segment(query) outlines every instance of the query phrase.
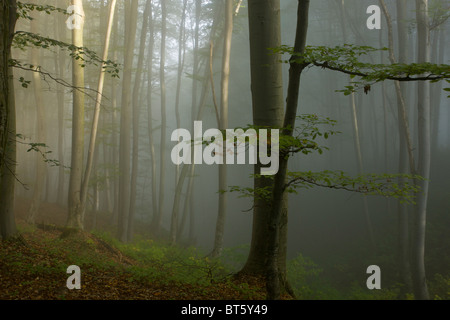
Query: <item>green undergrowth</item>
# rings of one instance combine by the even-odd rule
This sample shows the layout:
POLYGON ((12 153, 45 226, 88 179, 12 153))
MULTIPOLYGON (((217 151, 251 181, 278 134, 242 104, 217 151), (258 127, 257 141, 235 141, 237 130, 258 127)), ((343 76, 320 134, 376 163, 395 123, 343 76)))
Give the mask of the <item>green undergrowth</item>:
POLYGON ((123 243, 106 233, 95 233, 96 236, 102 239, 134 261, 127 269, 131 276, 132 281, 149 282, 181 283, 193 285, 201 285, 205 286, 228 279, 232 274, 230 269, 222 263, 220 259, 212 259, 195 247, 182 248, 182 247, 168 245, 165 243, 137 236, 133 242, 129 243, 123 243))
MULTIPOLYGON (((75 265, 81 267, 83 280, 91 284, 98 283, 100 293, 107 288, 120 287, 122 291, 126 291, 124 286, 128 284, 133 287, 159 288, 150 290, 153 295, 166 290, 166 295, 157 298, 170 298, 173 292, 177 292, 175 298, 203 298, 229 296, 238 299, 265 299, 265 289, 258 280, 247 278, 236 279, 235 275, 245 263, 249 250, 248 244, 224 249, 220 258, 212 258, 199 248, 191 247, 172 246, 164 242, 137 236, 131 243, 122 243, 106 232, 78 233, 61 239, 61 230, 44 230, 31 226, 26 226, 19 229, 25 241, 6 242, 0 243, 0 275, 5 282, 5 275, 11 277, 9 283, 2 283, 9 286, 10 294, 7 298, 22 297, 24 293, 21 288, 40 286, 42 292, 50 292, 48 298, 58 287, 65 287, 66 271, 68 266, 75 265)), ((298 254, 294 258, 287 261, 287 273, 289 282, 299 300, 384 300, 413 299, 413 294, 404 294, 402 287, 388 276, 394 266, 382 263, 382 290, 369 290, 366 286, 367 276, 364 269, 361 273, 354 271, 362 268, 354 262, 343 258, 332 263, 320 265, 308 257, 298 254)), ((438 300, 450 300, 450 274, 435 273, 429 276, 428 280, 431 299, 438 300)), ((73 296, 77 298, 85 296, 73 296)))

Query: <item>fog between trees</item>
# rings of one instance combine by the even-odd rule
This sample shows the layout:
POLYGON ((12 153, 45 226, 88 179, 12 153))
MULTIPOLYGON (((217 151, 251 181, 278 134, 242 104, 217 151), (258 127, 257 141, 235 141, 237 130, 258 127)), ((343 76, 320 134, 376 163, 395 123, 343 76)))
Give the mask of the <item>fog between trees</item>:
MULTIPOLYGON (((254 188, 253 165, 175 165, 171 159, 171 153, 177 142, 171 140, 172 131, 181 128, 194 132, 194 121, 202 121, 203 130, 245 128, 256 123, 258 116, 252 104, 252 81, 249 20, 252 1, 208 1, 204 0, 148 1, 117 1, 112 22, 107 60, 118 64, 119 78, 105 72, 95 149, 85 202, 85 210, 80 206, 100 75, 101 61, 75 60, 69 55, 71 51, 58 47, 26 46, 22 49, 13 47, 12 58, 28 62, 53 76, 14 69, 17 145, 16 201, 30 200, 29 223, 44 223, 38 208, 42 202, 56 203, 67 209, 67 225, 93 231, 104 221, 122 242, 132 241, 135 231, 145 229, 155 237, 167 240, 169 244, 193 245, 217 257, 227 248, 243 246, 246 258, 253 231, 254 200, 234 192, 218 192, 231 186, 254 188), (41 152, 29 151, 31 143, 43 143, 46 147, 38 146, 41 152), (67 86, 58 84, 51 77, 57 78, 67 86)), ((414 156, 419 172, 425 162, 430 161, 428 199, 418 203, 426 212, 425 263, 428 280, 438 274, 449 277, 449 200, 450 111, 445 82, 427 83, 429 95, 419 96, 423 82, 404 82, 401 86, 411 139, 411 154, 407 152, 407 143, 400 136, 401 116, 396 83, 388 80, 373 84, 367 94, 361 89, 347 96, 340 92, 350 81, 348 74, 308 65, 302 72, 297 114, 315 114, 338 121, 333 130, 341 132, 316 142, 328 148, 323 153, 297 154, 289 158, 289 170, 294 171, 342 170, 353 176, 364 173, 410 173, 410 155, 414 156), (421 148, 419 98, 430 105, 429 156, 421 148)), ((400 239, 399 218, 406 217, 413 233, 414 205, 403 205, 396 199, 317 187, 288 194, 287 258, 292 259, 300 254, 310 258, 327 272, 341 272, 336 281, 365 283, 366 269, 369 265, 379 265, 386 282, 402 281, 399 253, 400 239)), ((396 62, 410 63, 427 61, 438 64, 449 64, 449 0, 397 1, 386 0, 386 9, 390 16, 396 62), (428 5, 429 59, 421 51, 416 5, 422 3, 428 5)), ((380 48, 389 46, 388 26, 385 14, 381 13, 381 30, 369 30, 366 26, 368 6, 382 2, 349 0, 343 1, 319 0, 310 2, 307 45, 333 47, 348 44, 380 48)), ((92 50, 102 58, 112 1, 49 1, 29 2, 66 9, 71 4, 84 7, 84 27, 72 33, 67 26, 68 16, 61 13, 30 11, 31 20, 22 18, 17 21, 16 31, 30 32, 92 50)), ((280 4, 281 45, 294 46, 297 23, 297 1, 270 1, 280 4)), ((282 75, 279 100, 285 105, 289 80, 289 64, 281 62, 282 75)), ((369 64, 390 63, 389 51, 378 51, 364 57, 369 64)), ((289 61, 289 54, 275 58, 289 61)), ((405 241, 414 239, 411 233, 405 241)))

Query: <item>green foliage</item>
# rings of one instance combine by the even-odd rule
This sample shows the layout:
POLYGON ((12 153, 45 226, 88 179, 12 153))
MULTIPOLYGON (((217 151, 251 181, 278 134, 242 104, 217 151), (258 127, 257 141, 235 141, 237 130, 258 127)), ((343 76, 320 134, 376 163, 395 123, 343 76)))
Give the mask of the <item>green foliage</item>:
POLYGON ((445 276, 440 274, 435 274, 431 281, 429 281, 429 287, 430 295, 431 299, 438 300, 450 300, 450 275, 445 276))
MULTIPOLYGON (((85 47, 79 47, 72 44, 39 35, 34 33, 22 31, 17 31, 13 39, 13 47, 22 50, 24 50, 29 47, 36 47, 46 49, 55 48, 59 48, 67 51, 72 58, 81 62, 81 66, 84 67, 88 64, 97 66, 102 63, 104 71, 108 73, 113 77, 119 77, 119 64, 111 60, 104 61, 98 56, 96 52, 85 47)), ((35 70, 39 66, 34 66, 30 64, 26 64, 14 59, 10 59, 9 63, 11 67, 15 67, 23 69, 35 70)))
MULTIPOLYGON (((42 156, 44 162, 48 164, 52 167, 57 167, 61 165, 59 161, 59 160, 47 158, 52 152, 51 150, 44 150, 50 147, 45 144, 46 143, 40 143, 30 142, 28 143, 17 140, 15 141, 17 142, 26 145, 29 147, 27 151, 28 152, 32 152, 30 151, 36 152, 42 156)), ((25 140, 24 136, 20 134, 16 134, 17 139, 25 140)), ((67 168, 69 167, 64 167, 67 168)))
MULTIPOLYGON (((299 188, 304 188, 308 189, 316 186, 361 193, 367 195, 376 195, 397 198, 406 203, 414 203, 415 194, 420 191, 418 187, 414 182, 423 178, 419 176, 407 174, 376 174, 372 173, 360 175, 352 177, 341 171, 332 171, 327 170, 319 172, 306 171, 302 172, 288 172, 287 181, 284 188, 287 193, 297 193, 299 188), (400 184, 396 182, 402 177, 406 182, 400 184), (413 181, 411 184, 407 181, 413 181)), ((300 152, 307 155, 313 152, 323 153, 323 150, 329 150, 324 146, 320 146, 316 141, 319 137, 325 140, 339 132, 331 129, 336 125, 336 121, 329 118, 321 117, 314 114, 305 114, 297 117, 300 121, 300 125, 294 129, 292 136, 288 135, 280 135, 280 156, 289 156, 300 152)), ((272 190, 270 186, 262 188, 255 189, 251 187, 229 186, 228 192, 239 192, 241 197, 253 197, 266 200, 269 204, 272 196, 272 190)), ((254 177, 269 179, 273 180, 273 176, 250 175, 254 177)))
POLYGON ((166 284, 173 283, 182 283, 194 285, 206 286, 225 277, 226 273, 225 269, 219 259, 211 259, 203 254, 197 249, 192 247, 188 248, 182 248, 175 246, 171 246, 148 239, 138 238, 131 243, 127 244, 122 243, 110 237, 104 237, 104 235, 99 235, 106 241, 117 248, 127 256, 139 262, 129 268, 133 280, 147 283, 152 282, 160 282, 163 278, 166 284))
POLYGON ((58 12, 66 15, 70 15, 69 14, 66 9, 64 9, 56 7, 49 5, 43 5, 28 3, 24 3, 19 1, 16 3, 17 7, 17 17, 29 20, 33 20, 33 19, 29 14, 34 11, 41 12, 45 12, 46 14, 50 14, 53 12, 58 12))
POLYGON ((280 135, 280 153, 284 156, 288 156, 300 152, 306 155, 315 152, 322 154, 324 150, 328 150, 328 148, 324 146, 319 146, 315 140, 320 137, 326 140, 331 136, 340 133, 340 132, 329 129, 325 130, 326 127, 334 127, 338 122, 327 117, 322 117, 315 114, 305 114, 297 117, 297 118, 301 123, 301 125, 295 128, 292 135, 280 135))
POLYGON ((378 195, 386 197, 391 197, 399 199, 403 203, 407 203, 414 204, 415 194, 420 191, 419 187, 414 183, 407 182, 400 184, 396 182, 400 178, 414 181, 423 179, 420 176, 407 174, 376 174, 372 173, 359 175, 355 177, 351 177, 342 171, 332 171, 327 170, 320 172, 288 172, 288 192, 295 193, 297 188, 304 188, 308 189, 317 186, 334 189, 337 189, 361 193, 367 195, 378 195))
POLYGON ((378 49, 368 46, 359 46, 348 44, 342 46, 337 46, 333 48, 325 46, 307 46, 303 55, 294 52, 293 48, 288 46, 283 46, 272 49, 274 53, 291 55, 291 59, 283 62, 290 63, 298 63, 305 67, 314 66, 347 74, 353 79, 356 77, 361 81, 353 81, 342 90, 337 91, 348 95, 360 88, 364 88, 365 93, 369 92, 373 84, 386 80, 411 81, 430 81, 434 82, 450 78, 450 65, 444 64, 440 65, 429 63, 419 63, 405 64, 401 63, 389 64, 378 64, 363 62, 362 59, 370 54, 381 50, 386 52, 387 48, 378 49))
POLYGON ((296 258, 287 261, 287 276, 297 298, 301 300, 339 299, 339 295, 338 291, 332 287, 321 277, 323 270, 316 265, 312 260, 299 254, 296 258))

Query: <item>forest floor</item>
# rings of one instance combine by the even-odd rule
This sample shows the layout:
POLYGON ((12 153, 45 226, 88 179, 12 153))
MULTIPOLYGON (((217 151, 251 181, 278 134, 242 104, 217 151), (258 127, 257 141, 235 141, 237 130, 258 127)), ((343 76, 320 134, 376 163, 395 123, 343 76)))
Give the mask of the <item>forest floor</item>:
MULTIPOLYGON (((21 199, 16 206, 16 220, 21 236, 18 240, 0 242, 0 300, 18 299, 31 300, 205 300, 265 299, 265 290, 262 280, 253 278, 237 278, 228 272, 217 263, 194 254, 194 251, 184 250, 161 245, 152 240, 142 238, 138 244, 121 246, 117 241, 95 232, 82 232, 62 237, 66 215, 65 209, 53 204, 42 204, 36 225, 26 224, 25 218, 29 205, 28 201, 21 199), (69 290, 66 285, 66 280, 72 275, 67 273, 67 268, 72 265, 78 265, 81 270, 81 290, 69 290)), ((97 225, 102 223, 99 217, 97 225)))

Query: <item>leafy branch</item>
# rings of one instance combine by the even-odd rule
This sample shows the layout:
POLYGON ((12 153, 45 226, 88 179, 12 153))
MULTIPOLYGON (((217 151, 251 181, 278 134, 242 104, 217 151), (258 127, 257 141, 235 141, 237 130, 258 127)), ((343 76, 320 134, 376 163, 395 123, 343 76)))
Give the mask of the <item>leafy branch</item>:
MULTIPOLYGON (((60 161, 55 159, 49 159, 47 156, 53 152, 49 150, 43 150, 50 147, 43 143, 27 142, 19 141, 21 140, 25 140, 25 137, 21 134, 16 134, 16 136, 19 140, 16 140, 16 142, 29 147, 27 151, 28 152, 34 151, 41 155, 45 163, 49 164, 52 167, 57 167, 61 166, 60 161)), ((70 167, 62 166, 66 169, 70 169, 70 167)))
POLYGON ((435 82, 447 79, 450 79, 450 65, 443 64, 439 65, 431 63, 419 63, 405 64, 401 63, 389 64, 378 64, 363 62, 362 58, 366 57, 371 53, 383 50, 389 50, 386 48, 379 49, 368 46, 357 46, 349 44, 341 46, 337 46, 333 48, 324 46, 310 46, 306 47, 304 55, 300 55, 294 52, 293 48, 288 46, 283 46, 271 50, 275 53, 291 55, 291 59, 282 62, 289 63, 293 62, 307 66, 314 66, 347 74, 353 79, 357 76, 362 81, 353 81, 343 90, 336 90, 348 95, 355 91, 362 86, 366 94, 370 91, 371 85, 385 80, 402 81, 428 81, 435 82))
POLYGON ((288 172, 288 182, 285 186, 286 190, 291 193, 296 193, 296 188, 304 188, 309 189, 316 186, 333 189, 343 190, 351 192, 361 193, 367 195, 377 195, 387 197, 399 198, 404 203, 414 204, 414 200, 415 194, 419 192, 420 188, 414 183, 414 180, 423 180, 421 176, 406 174, 362 174, 355 177, 351 177, 342 171, 332 171, 327 170, 320 172, 288 172), (401 185, 395 182, 400 178, 413 181, 413 183, 402 183, 401 185))
MULTIPOLYGON (((68 82, 63 79, 58 78, 54 76, 50 73, 42 70, 42 66, 35 66, 31 64, 27 63, 23 63, 15 59, 9 59, 9 66, 14 68, 23 70, 31 72, 39 73, 42 77, 45 82, 47 77, 52 80, 58 84, 71 89, 79 91, 85 94, 92 99, 96 99, 97 98, 87 93, 87 90, 97 94, 97 90, 91 88, 83 87, 77 87, 68 82)), ((19 77, 19 81, 22 87, 26 88, 30 85, 31 81, 27 80, 23 77, 19 77)))
MULTIPOLYGON (((319 187, 354 192, 366 195, 376 195, 386 197, 398 198, 403 203, 414 204, 415 194, 420 192, 420 188, 414 183, 414 180, 423 180, 421 176, 406 174, 378 174, 372 173, 359 175, 355 177, 351 177, 342 171, 334 171, 324 170, 326 171, 316 172, 309 171, 303 172, 288 172, 288 178, 284 187, 285 191, 292 194, 297 194, 299 188, 308 189, 319 187), (400 178, 413 181, 410 183, 407 182, 400 184, 396 182, 400 178)), ((270 186, 262 188, 257 188, 234 186, 230 186, 228 192, 237 192, 241 194, 239 197, 246 197, 262 199, 269 203, 271 202, 272 190, 270 186)), ((273 176, 263 176, 267 179, 273 179, 273 176)), ((255 177, 263 177, 259 175, 251 175, 255 177)))
POLYGON ((67 15, 71 15, 66 11, 68 10, 48 5, 44 5, 19 2, 18 0, 17 5, 17 17, 29 20, 33 20, 33 18, 28 14, 31 12, 36 11, 41 12, 45 12, 46 14, 50 14, 53 12, 58 12, 67 15))
POLYGON ((95 66, 102 65, 104 72, 109 73, 113 77, 119 77, 119 64, 111 60, 103 61, 94 51, 84 47, 79 47, 72 44, 42 36, 34 33, 22 31, 17 31, 14 36, 13 41, 13 47, 23 50, 28 47, 32 46, 40 48, 48 49, 53 47, 68 51, 70 56, 74 59, 81 62, 81 67, 85 67, 87 64, 91 64, 95 66))

